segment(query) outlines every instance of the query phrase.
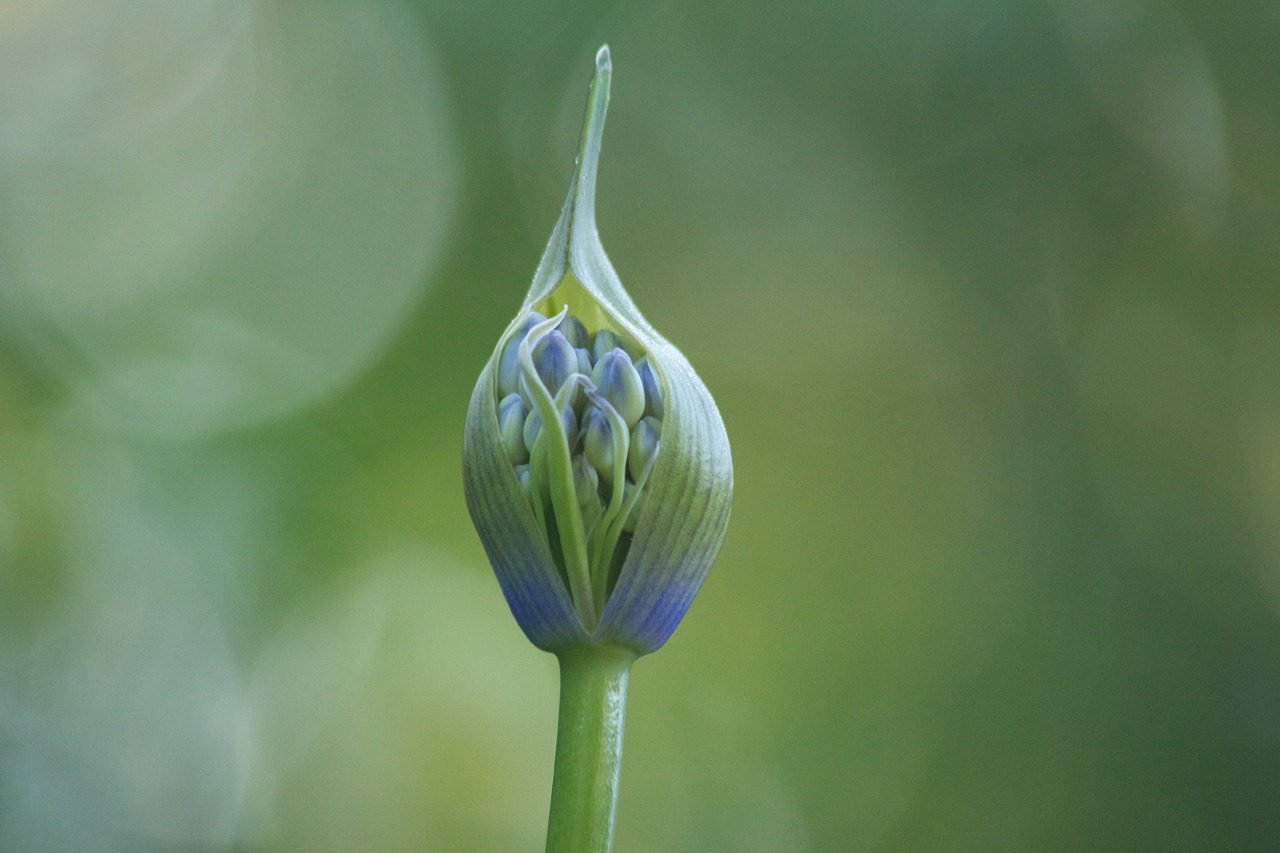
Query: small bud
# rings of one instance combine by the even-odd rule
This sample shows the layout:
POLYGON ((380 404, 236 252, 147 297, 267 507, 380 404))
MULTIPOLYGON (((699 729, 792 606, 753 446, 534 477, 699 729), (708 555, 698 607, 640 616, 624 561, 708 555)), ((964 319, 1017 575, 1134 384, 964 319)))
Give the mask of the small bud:
POLYGON ((596 333, 592 345, 592 353, 593 363, 598 362, 609 351, 620 348, 625 348, 619 337, 612 331, 608 329, 602 329, 596 333))
MULTIPOLYGON (((542 428, 541 414, 536 410, 528 414, 525 420, 522 433, 523 443, 531 455, 542 428)), ((577 442, 578 428, 577 419, 571 407, 567 407, 562 410, 562 423, 570 448, 577 442)))
POLYGON ((664 404, 662 388, 648 356, 641 357, 634 365, 641 379, 645 395, 645 415, 662 419, 664 412, 664 404))
POLYGON ((575 350, 585 348, 588 344, 589 337, 585 326, 579 318, 569 313, 556 328, 575 350))
POLYGON ((645 408, 645 394, 641 379, 626 352, 620 348, 613 348, 598 359, 591 375, 592 381, 598 390, 621 415, 630 430, 640 420, 645 408))
POLYGON ((590 352, 584 348, 577 348, 575 351, 577 356, 578 366, 578 372, 583 375, 588 377, 592 375, 593 364, 590 352))
POLYGON ((538 376, 551 394, 555 395, 569 377, 576 372, 578 364, 577 355, 573 348, 560 332, 553 330, 537 343, 533 351, 533 363, 538 376))
POLYGON ((519 345, 532 327, 547 318, 532 310, 524 315, 503 351, 499 368, 498 387, 499 392, 503 397, 519 391, 519 368, 518 351, 519 345))
POLYGON ((582 428, 583 455, 603 480, 608 483, 613 481, 616 455, 616 440, 613 427, 605 412, 595 405, 589 405, 584 414, 582 428))
POLYGON ((650 415, 640 420, 631 433, 628 454, 628 471, 633 481, 639 482, 643 473, 655 456, 661 436, 662 422, 650 415))
POLYGON ((523 435, 528 411, 525 403, 518 393, 512 393, 503 398, 498 407, 498 421, 502 445, 509 460, 514 464, 526 463, 529 459, 529 454, 523 439, 523 435))

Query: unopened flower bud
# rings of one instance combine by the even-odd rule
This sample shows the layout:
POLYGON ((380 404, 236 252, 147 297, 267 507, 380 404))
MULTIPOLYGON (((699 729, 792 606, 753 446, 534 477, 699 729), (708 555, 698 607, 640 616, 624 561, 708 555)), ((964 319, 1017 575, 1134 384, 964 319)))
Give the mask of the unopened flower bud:
MULTIPOLYGON (((533 411, 525 418, 522 434, 523 444, 531 455, 542 430, 541 414, 537 411, 533 411)), ((578 433, 577 419, 572 409, 567 407, 561 411, 563 429, 570 447, 576 442, 578 433)))
POLYGON ((603 480, 611 483, 614 479, 614 470, 616 454, 616 441, 613 426, 605 412, 595 405, 589 405, 584 412, 582 427, 582 454, 603 480))
POLYGON ((629 430, 639 421, 645 410, 645 394, 641 379, 626 352, 620 348, 614 348, 599 358, 590 376, 597 389, 623 418, 629 430))
POLYGON ((498 381, 498 391, 503 397, 519 391, 519 372, 518 347, 532 326, 547 319, 537 312, 531 311, 524 315, 509 339, 502 353, 498 381))
POLYGON ((575 349, 581 349, 587 347, 589 339, 587 330, 583 322, 572 314, 568 314, 556 328, 575 349))
POLYGON ((597 363, 607 353, 614 349, 623 348, 623 343, 616 333, 608 329, 602 329, 596 333, 592 343, 592 355, 593 363, 597 363))
POLYGON ((624 289, 599 242, 595 219, 595 183, 610 72, 607 51, 601 50, 591 91, 582 145, 567 200, 522 306, 481 374, 469 406, 464 442, 464 482, 469 510, 513 614, 529 638, 540 648, 558 652, 589 645, 612 645, 643 655, 660 647, 682 619, 719 551, 729 519, 733 479, 728 439, 714 401, 681 352, 650 326, 624 289), (525 407, 521 438, 531 454, 527 465, 516 461, 507 450, 517 417, 514 393, 525 407), (582 414, 580 439, 576 434, 575 408, 582 414))
POLYGON ((640 377, 645 396, 645 407, 644 414, 662 419, 664 411, 664 406, 662 387, 647 355, 635 361, 635 368, 640 377))
POLYGON ((498 421, 503 449, 513 465, 528 462, 529 456, 523 437, 526 423, 527 407, 518 393, 511 393, 502 399, 498 407, 498 421))
POLYGON ((578 359, 574 349, 559 331, 552 330, 533 349, 533 363, 538 376, 549 391, 554 396, 568 378, 577 371, 578 359))
POLYGON ((646 416, 637 423, 630 436, 628 455, 628 471, 633 481, 639 482, 643 473, 653 459, 657 451, 662 429, 662 422, 651 416, 646 416))

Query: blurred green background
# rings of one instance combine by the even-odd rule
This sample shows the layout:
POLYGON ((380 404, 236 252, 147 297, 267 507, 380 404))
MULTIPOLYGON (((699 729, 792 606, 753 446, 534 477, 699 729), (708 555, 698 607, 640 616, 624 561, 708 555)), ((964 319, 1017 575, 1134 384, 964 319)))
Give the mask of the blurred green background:
POLYGON ((497 337, 519 305, 564 197, 595 48, 608 41, 616 70, 599 187, 601 238, 641 311, 686 353, 718 400, 734 446, 737 500, 724 552, 670 645, 634 669, 617 832, 617 851, 1264 850, 1280 839, 1280 43, 1276 3, 1111 2, 485 3, 85 3, 8 0, 0 5, 0 850, 541 850, 554 742, 555 661, 527 644, 508 613, 463 506, 459 454, 466 398, 497 337))

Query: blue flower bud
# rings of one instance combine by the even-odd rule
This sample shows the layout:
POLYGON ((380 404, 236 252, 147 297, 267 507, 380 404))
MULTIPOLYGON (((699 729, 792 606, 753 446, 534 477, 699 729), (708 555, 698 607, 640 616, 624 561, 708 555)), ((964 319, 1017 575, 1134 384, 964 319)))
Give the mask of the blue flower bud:
POLYGON ((577 348, 575 351, 577 356, 578 364, 578 373, 588 377, 592 374, 593 364, 590 352, 584 348, 577 348))
POLYGON ((605 412, 595 405, 589 405, 585 411, 582 424, 582 452, 586 459, 605 482, 610 483, 614 481, 616 453, 616 438, 614 429, 605 412))
POLYGON ((513 465, 528 462, 529 454, 523 439, 524 430, 528 411, 525 403, 518 393, 511 393, 502 399, 498 407, 498 422, 503 449, 513 465))
POLYGON ((645 397, 645 407, 644 414, 662 419, 664 411, 664 405, 662 387, 647 355, 636 361, 635 367, 641 379, 645 397))
POLYGON ((645 408, 645 394, 641 379, 627 353, 620 348, 614 348, 598 359, 591 375, 592 381, 598 390, 622 416, 629 431, 640 420, 645 408))
MULTIPOLYGON (((528 415, 524 422, 522 433, 523 444, 531 455, 542 430, 541 413, 535 410, 528 415)), ((563 428, 570 448, 576 442, 578 433, 577 419, 571 407, 566 407, 561 411, 563 428)))
POLYGON ((602 329, 596 333, 592 343, 592 353, 593 363, 597 363, 605 354, 615 349, 625 349, 623 342, 616 333, 608 329, 602 329))
POLYGON ((659 649, 683 618, 719 551, 729 519, 733 480, 729 442, 715 402, 682 353, 648 323, 622 285, 599 242, 595 219, 595 185, 610 71, 607 51, 601 50, 590 94, 582 146, 565 205, 516 319, 504 333, 479 378, 468 411, 463 456, 467 506, 514 617, 535 646, 557 652, 590 645, 608 645, 643 654, 659 649), (518 391, 527 409, 521 438, 535 434, 528 465, 512 463, 503 440, 515 417, 505 398, 518 391), (572 415, 575 405, 583 405, 581 437, 575 436, 572 415))
POLYGON ((661 436, 662 422, 651 416, 645 416, 634 428, 630 437, 628 456, 628 471, 633 481, 640 482, 643 473, 648 467, 656 454, 661 436))
POLYGON ((533 351, 533 363, 538 376, 550 393, 554 396, 569 377, 577 371, 578 359, 574 349, 559 331, 553 330, 538 342, 533 351))
POLYGON ((568 314, 556 328, 575 349, 587 348, 589 337, 587 330, 583 322, 576 316, 568 314))
POLYGON ((523 315, 502 353, 498 379, 498 391, 503 397, 519 391, 519 372, 518 349, 519 345, 532 327, 546 318, 534 310, 523 315))

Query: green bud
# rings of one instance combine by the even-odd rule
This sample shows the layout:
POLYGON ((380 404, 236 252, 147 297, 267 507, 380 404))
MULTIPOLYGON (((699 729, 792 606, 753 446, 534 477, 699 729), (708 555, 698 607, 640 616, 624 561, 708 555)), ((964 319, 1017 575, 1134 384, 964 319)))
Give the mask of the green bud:
POLYGON ((647 355, 643 356, 634 364, 641 379, 645 396, 645 410, 643 414, 661 419, 664 413, 663 404, 663 393, 660 383, 647 355))
POLYGON ((633 481, 639 481, 644 471, 651 463, 657 452, 662 429, 662 421, 648 415, 638 422, 630 436, 628 456, 628 471, 633 481))
POLYGON ((643 654, 662 646, 686 612, 721 546, 729 518, 733 480, 728 440, 716 404, 682 353, 648 324, 620 282, 599 241, 595 219, 596 176, 610 72, 607 50, 601 49, 591 90, 581 149, 567 199, 525 299, 480 376, 468 410, 463 453, 467 505, 513 614, 532 642, 552 652, 583 645, 615 645, 643 654), (504 437, 515 414, 499 415, 509 394, 518 392, 527 408, 522 434, 530 433, 529 421, 541 423, 527 466, 509 458, 504 437), (568 420, 578 396, 585 396, 580 440, 568 420))
POLYGON ((640 377, 626 352, 620 348, 613 348, 599 358, 590 377, 597 389, 622 417, 630 430, 639 420, 645 411, 645 393, 640 377))
POLYGON ((546 318, 536 312, 529 312, 523 316, 512 333, 502 353, 499 371, 499 394, 504 397, 519 391, 519 375, 518 348, 525 336, 532 327, 546 318))
MULTIPOLYGON (((522 442, 531 455, 533 451, 537 440, 541 434, 542 428, 541 413, 533 410, 524 421, 522 433, 522 442)), ((578 433, 577 420, 572 408, 566 406, 562 411, 562 424, 569 446, 571 446, 576 442, 578 433)))
POLYGON ((502 444, 508 458, 514 464, 528 463, 529 455, 523 436, 526 424, 527 406, 518 393, 511 393, 502 399, 498 408, 498 421, 502 444))
POLYGON ((615 480, 614 474, 618 443, 614 428, 605 412, 599 406, 589 405, 584 412, 582 431, 582 451, 585 458, 605 482, 610 483, 615 480))
POLYGON ((623 343, 616 333, 608 329, 602 329, 594 336, 592 344, 592 355, 593 363, 598 362, 607 353, 615 349, 624 348, 623 343))
POLYGON ((583 322, 574 315, 568 314, 556 328, 574 349, 582 349, 588 346, 589 335, 583 322))

